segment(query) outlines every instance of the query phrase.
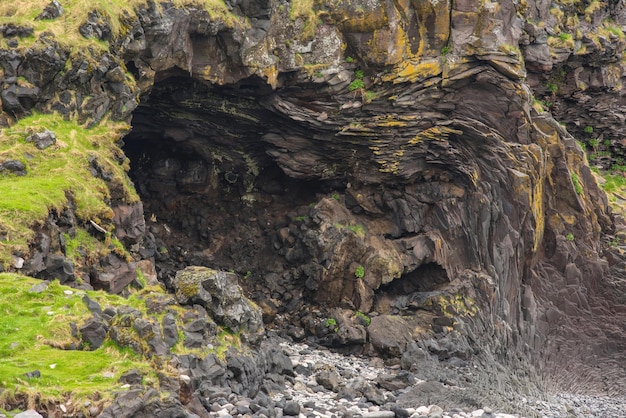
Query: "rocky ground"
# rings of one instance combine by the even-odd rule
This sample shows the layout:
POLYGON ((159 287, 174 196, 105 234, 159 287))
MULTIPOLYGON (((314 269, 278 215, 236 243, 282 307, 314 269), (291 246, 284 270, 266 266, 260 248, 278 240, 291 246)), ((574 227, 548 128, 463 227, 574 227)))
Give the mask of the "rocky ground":
MULTIPOLYGON (((203 9, 184 2, 129 1, 128 10, 100 1, 89 11, 70 2, 42 1, 16 7, 0 4, 0 227, 0 269, 76 287, 126 294, 129 286, 160 285, 171 294, 148 300, 142 309, 89 306, 91 317, 71 338, 93 348, 108 339, 152 359, 167 359, 171 375, 160 374, 151 387, 132 374, 121 376, 128 387, 100 409, 86 408, 85 416, 121 417, 244 416, 478 416, 619 417, 625 405, 617 398, 541 393, 544 386, 561 393, 581 387, 616 396, 626 395, 626 254, 622 247, 626 234, 586 161, 626 174, 623 152, 626 11, 622 2, 556 1, 441 2, 437 1, 219 1, 203 9), (204 349, 225 338, 243 340, 241 353, 172 353, 176 343, 186 350, 204 349), (268 343, 262 327, 281 330, 302 345, 268 343), (27 190, 54 189, 24 207, 27 190), (70 163, 60 175, 54 168, 63 156, 70 163), (316 343, 344 351, 342 356, 318 349, 316 343), (588 143, 588 156, 576 141, 588 143)), ((51 404, 55 417, 67 415, 60 405, 51 404)))
MULTIPOLYGON (((366 418, 476 418, 517 418, 530 417, 553 418, 615 418, 626 417, 626 398, 615 398, 565 393, 554 394, 541 399, 512 396, 510 405, 502 409, 490 406, 489 402, 480 406, 471 406, 471 401, 452 407, 448 405, 441 406, 432 401, 445 396, 448 391, 464 392, 471 389, 459 387, 450 382, 427 381, 417 378, 421 373, 413 373, 401 369, 400 365, 386 366, 381 359, 338 354, 321 347, 315 348, 306 344, 282 341, 274 341, 289 356, 294 370, 289 372, 283 389, 274 393, 259 392, 253 399, 235 393, 228 387, 204 386, 202 403, 207 411, 196 410, 194 414, 188 414, 187 418, 206 417, 276 417, 291 416, 305 418, 361 417, 366 418)), ((133 416, 132 404, 120 405, 113 415, 110 410, 107 416, 133 416)), ((458 373, 483 373, 470 364, 457 364, 458 373)), ((38 418, 43 416, 33 410, 14 415, 14 418, 38 418)), ((184 416, 180 415, 159 415, 164 416, 184 416)))

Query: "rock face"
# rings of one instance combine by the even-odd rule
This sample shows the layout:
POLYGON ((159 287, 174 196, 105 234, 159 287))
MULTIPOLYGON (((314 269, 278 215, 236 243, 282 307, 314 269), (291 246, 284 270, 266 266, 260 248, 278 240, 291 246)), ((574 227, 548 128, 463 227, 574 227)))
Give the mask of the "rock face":
POLYGON ((211 317, 232 331, 236 332, 244 330, 251 334, 262 332, 263 326, 260 309, 255 306, 242 294, 242 290, 238 283, 236 274, 218 271, 203 267, 192 266, 178 272, 173 280, 172 285, 179 303, 184 304, 197 304, 206 308, 211 317))
MULTIPOLYGON (((427 349, 442 359, 485 354, 485 359, 515 364, 520 358, 542 367, 548 381, 560 382, 574 364, 585 382, 573 382, 599 391, 622 392, 623 384, 604 385, 605 378, 623 379, 625 336, 621 326, 625 316, 623 257, 604 243, 619 228, 575 138, 548 113, 533 104, 534 97, 547 96, 543 81, 556 79, 564 70, 562 91, 554 91, 554 115, 569 114, 569 97, 598 113, 621 100, 623 32, 611 34, 626 18, 622 7, 611 1, 606 8, 592 9, 557 2, 553 12, 545 2, 445 2, 380 0, 320 2, 302 12, 302 2, 240 2, 224 18, 203 10, 150 3, 119 19, 124 29, 115 35, 97 10, 89 14, 79 33, 110 42, 110 52, 102 53, 94 70, 43 35, 29 52, 0 51, 4 121, 20 117, 33 109, 75 115, 90 126, 105 117, 132 121, 133 130, 124 140, 132 177, 142 197, 148 224, 147 234, 134 210, 124 209, 128 223, 118 222, 127 246, 137 245, 135 256, 156 260, 160 278, 176 293, 180 303, 199 303, 228 326, 260 327, 258 313, 245 301, 228 273, 194 267, 175 274, 188 265, 202 265, 247 276, 244 286, 262 305, 264 317, 290 329, 293 335, 313 334, 334 345, 357 345, 365 351, 399 358, 414 340, 432 340, 427 349), (347 313, 372 314, 371 323, 357 325, 347 313), (18 87, 15 77, 25 77, 34 87, 18 87), (328 327, 327 318, 339 322, 340 328, 328 327), (44 94, 63 90, 67 97, 44 94), (329 318, 334 311, 346 317, 329 318)), ((616 105, 602 123, 605 135, 617 138, 623 126, 622 108, 616 105)), ((593 113, 577 112, 563 120, 582 127, 593 113)), ((132 280, 94 276, 116 290, 132 280)))

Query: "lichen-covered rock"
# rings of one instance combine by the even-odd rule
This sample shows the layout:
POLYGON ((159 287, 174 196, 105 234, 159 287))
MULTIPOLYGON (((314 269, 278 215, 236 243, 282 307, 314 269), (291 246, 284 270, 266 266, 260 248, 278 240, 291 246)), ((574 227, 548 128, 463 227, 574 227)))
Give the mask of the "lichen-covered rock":
MULTIPOLYGON (((124 148, 134 163, 132 174, 150 216, 151 247, 137 254, 158 259, 160 279, 171 284, 181 304, 202 304, 220 323, 233 329, 261 330, 260 314, 242 295, 234 274, 196 267, 180 270, 190 263, 251 272, 245 288, 264 301, 265 316, 316 333, 323 315, 338 307, 345 311, 376 312, 367 331, 366 349, 398 357, 413 340, 433 339, 431 352, 441 357, 495 354, 503 363, 532 358, 549 373, 562 374, 564 361, 577 362, 590 385, 601 386, 616 364, 624 364, 623 255, 603 244, 621 229, 570 131, 598 149, 623 154, 623 65, 625 10, 620 2, 585 8, 571 2, 369 1, 316 2, 304 12, 296 0, 288 6, 274 2, 228 2, 231 8, 218 17, 205 10, 150 2, 118 17, 92 11, 80 27, 84 37, 108 40, 110 48, 75 54, 48 34, 39 33, 32 47, 0 50, 2 119, 6 124, 33 111, 55 111, 93 127, 107 118, 134 122, 124 148)), ((104 270, 92 268, 92 285, 118 291, 129 282, 133 264, 114 259, 104 270)), ((116 226, 128 245, 141 243, 141 223, 137 215, 120 213, 116 226)), ((360 344, 365 327, 352 326, 329 343, 360 344)), ((5 37, 24 36, 32 29, 5 25, 0 29, 5 37)), ((33 270, 40 272, 44 251, 33 245, 33 270)), ((190 321, 187 332, 199 346, 205 339, 190 321)), ((91 162, 94 174, 106 180, 108 173, 94 157, 91 162)), ((595 154, 604 167, 615 161, 595 154)), ((112 193, 112 206, 118 205, 119 195, 112 193)), ((623 391, 623 383, 606 390, 623 391)))
POLYGON ((262 331, 263 327, 260 309, 245 297, 238 283, 236 274, 214 270, 204 267, 192 266, 178 272, 172 283, 175 293, 180 304, 199 304, 205 307, 211 316, 218 322, 234 332, 243 331, 248 334, 253 335, 262 331))

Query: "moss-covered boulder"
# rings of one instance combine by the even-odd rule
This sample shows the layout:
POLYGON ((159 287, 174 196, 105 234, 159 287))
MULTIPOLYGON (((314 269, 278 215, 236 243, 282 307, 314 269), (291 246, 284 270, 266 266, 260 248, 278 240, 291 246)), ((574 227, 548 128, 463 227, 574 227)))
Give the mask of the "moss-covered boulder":
POLYGON ((243 331, 247 334, 257 334, 263 331, 261 311, 257 306, 244 296, 241 288, 238 283, 236 274, 227 272, 219 271, 204 267, 192 266, 178 272, 172 282, 178 301, 182 304, 198 304, 204 306, 212 317, 220 324, 235 332, 243 331))

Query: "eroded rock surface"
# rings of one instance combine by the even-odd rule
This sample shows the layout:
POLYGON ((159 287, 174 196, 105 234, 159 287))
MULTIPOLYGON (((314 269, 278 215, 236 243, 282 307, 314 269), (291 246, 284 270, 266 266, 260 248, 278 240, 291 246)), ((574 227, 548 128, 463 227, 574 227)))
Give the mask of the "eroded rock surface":
MULTIPOLYGON (((124 138, 124 149, 132 164, 131 176, 144 202, 145 231, 136 207, 119 206, 111 222, 135 258, 156 262, 159 279, 178 295, 179 302, 211 306, 214 288, 198 280, 189 294, 177 272, 190 265, 238 273, 249 296, 258 302, 267 326, 282 329, 296 340, 311 336, 322 342, 348 350, 385 355, 397 363, 416 340, 440 360, 473 358, 528 370, 521 378, 540 383, 532 366, 537 366, 550 387, 565 381, 581 390, 623 394, 624 375, 625 318, 623 256, 606 245, 607 238, 621 229, 573 136, 557 120, 583 128, 597 113, 607 114, 597 126, 615 149, 624 118, 621 113, 623 32, 610 30, 626 21, 623 8, 614 2, 596 10, 566 4, 537 2, 382 1, 316 2, 310 14, 290 14, 289 5, 271 2, 231 4, 232 20, 212 17, 208 11, 149 3, 120 19, 126 30, 114 38, 106 20, 95 10, 81 27, 82 35, 110 41, 110 51, 93 58, 97 65, 75 57, 42 34, 35 47, 21 52, 1 50, 3 121, 19 118, 32 110, 54 110, 95 125, 105 117, 132 121, 133 131, 124 138), (556 119, 532 103, 535 96, 551 96, 556 119), (543 88, 545 79, 559 86, 548 94, 543 88), (33 87, 18 86, 16 77, 25 77, 33 87)), ((128 260, 124 277, 114 279, 106 268, 88 275, 92 282, 116 292, 133 280, 134 263, 128 260)), ((204 332, 188 324, 189 341, 203 342, 204 332)), ((33 254, 49 261, 49 249, 34 243, 33 254)), ((232 373, 246 375, 246 365, 233 367, 232 373)), ((211 314, 226 318, 220 307, 211 307, 211 314)), ((94 165, 95 175, 107 175, 94 165)))

